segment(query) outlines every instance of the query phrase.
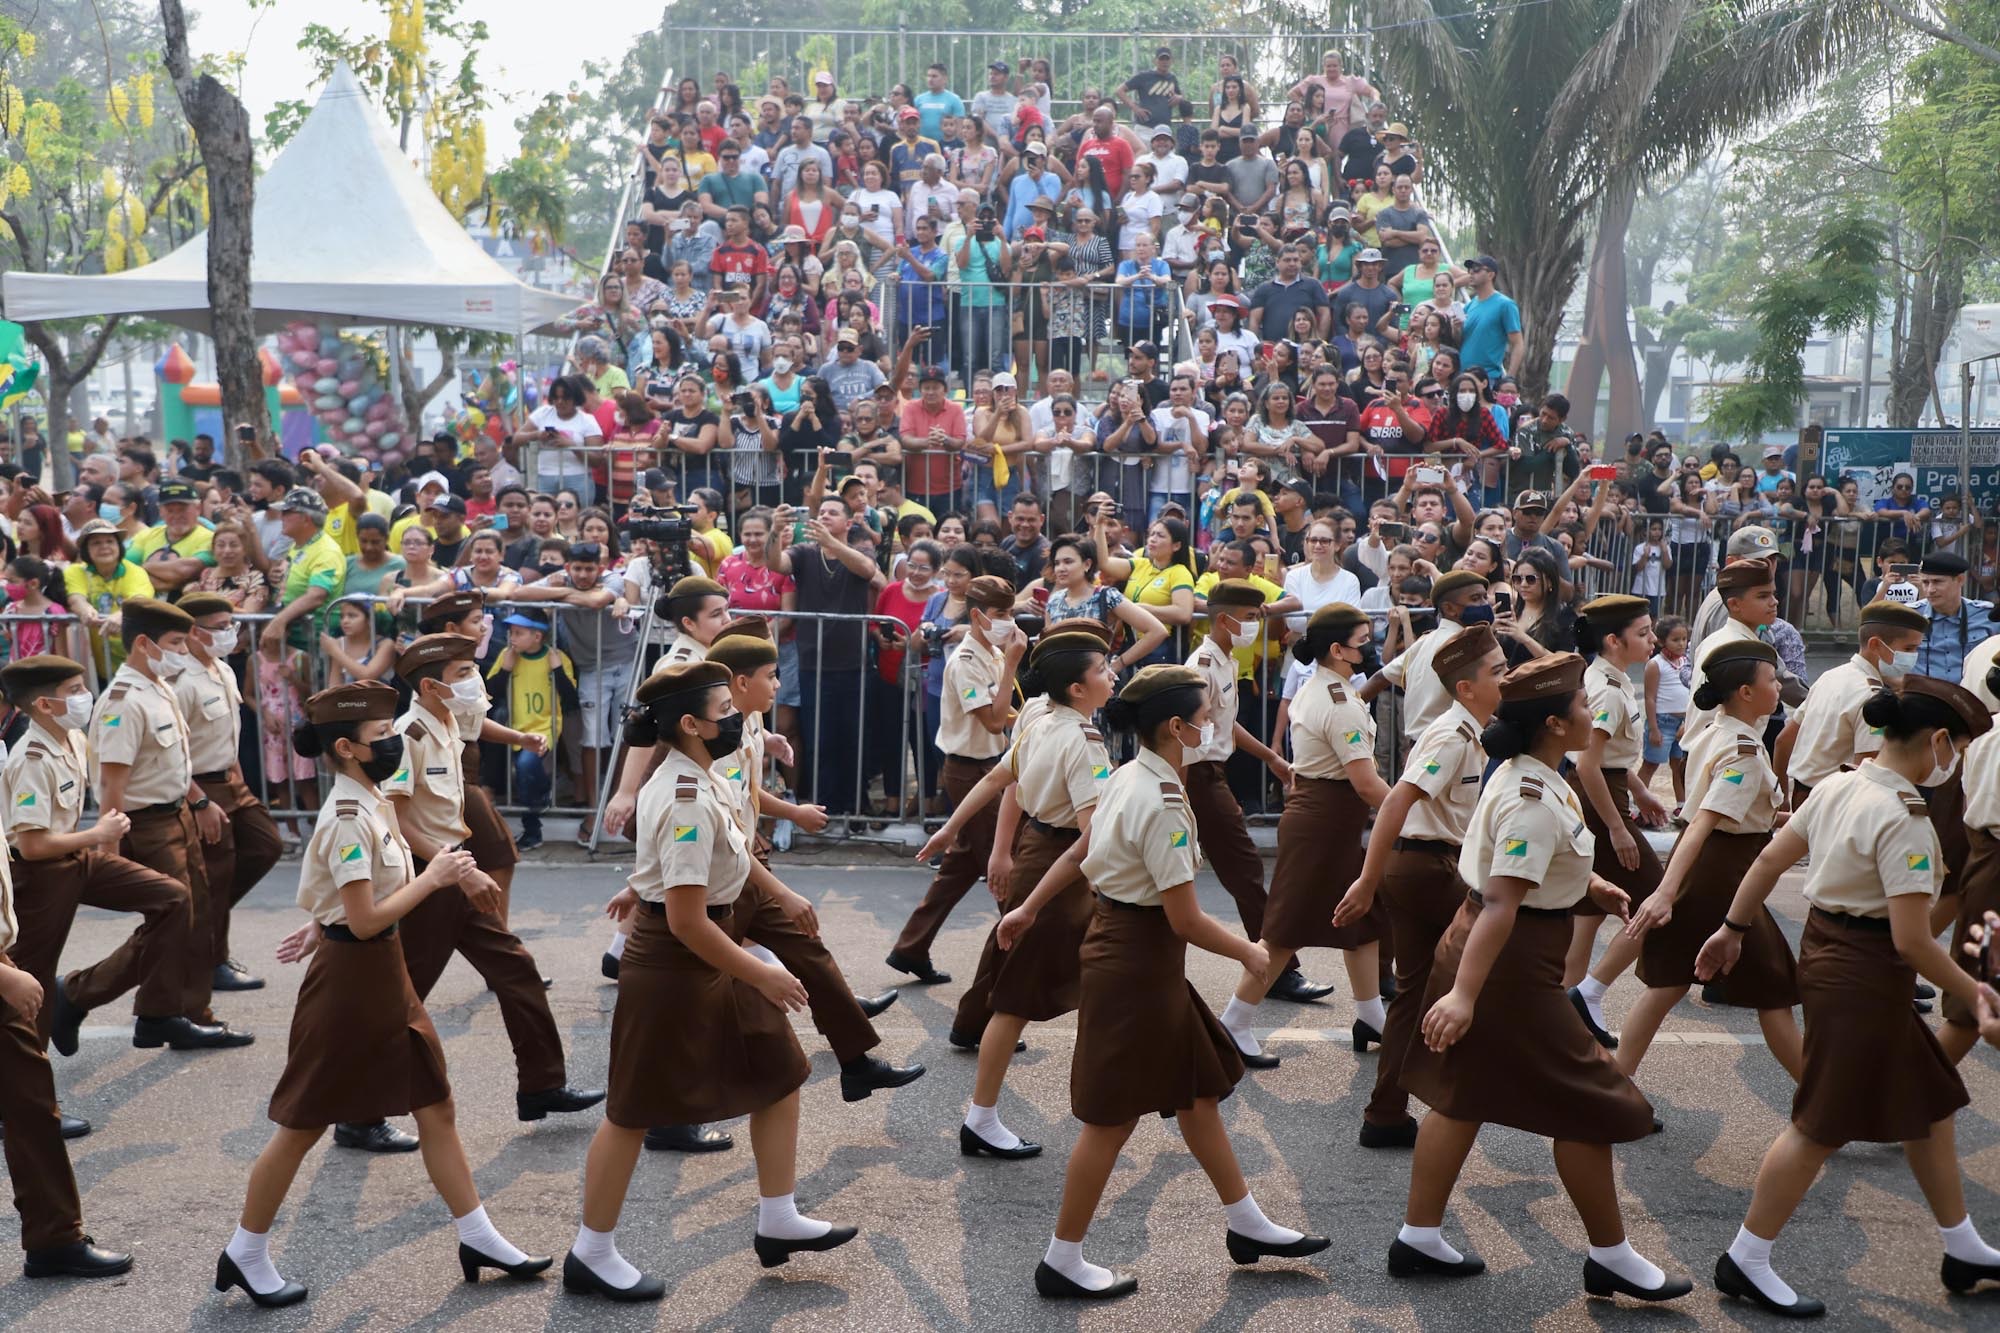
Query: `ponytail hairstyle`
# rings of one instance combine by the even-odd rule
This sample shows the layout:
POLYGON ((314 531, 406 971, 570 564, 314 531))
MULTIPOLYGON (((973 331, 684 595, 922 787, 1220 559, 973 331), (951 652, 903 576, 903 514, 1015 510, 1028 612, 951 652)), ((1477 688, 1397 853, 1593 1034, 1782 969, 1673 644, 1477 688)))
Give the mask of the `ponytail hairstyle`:
POLYGON ((1482 744, 1491 759, 1505 761, 1529 752, 1549 719, 1565 717, 1568 713, 1575 690, 1547 697, 1503 702, 1482 733, 1482 744))
POLYGON ((1754 684, 1757 678, 1757 668, 1764 663, 1759 658, 1733 658, 1716 663, 1713 667, 1704 667, 1705 679, 1692 695, 1693 706, 1706 711, 1721 709, 1741 688, 1754 684))
POLYGON ((1051 703, 1069 706, 1069 690, 1086 678, 1107 654, 1107 650, 1100 645, 1072 651, 1038 652, 1031 663, 1017 673, 1017 682, 1025 697, 1045 696, 1051 703))
POLYGON ((1926 692, 1907 690, 1896 692, 1880 689, 1863 704, 1861 717, 1869 726, 1879 728, 1887 739, 1899 742, 1909 741, 1939 729, 1945 729, 1955 738, 1973 735, 1973 730, 1963 715, 1944 699, 1926 692))
POLYGON ((1306 666, 1318 666, 1332 647, 1344 644, 1361 624, 1372 624, 1366 614, 1343 603, 1331 603, 1314 613, 1304 634, 1292 643, 1290 650, 1296 661, 1306 666), (1331 614, 1343 610, 1349 614, 1331 614))
POLYGON ((625 740, 628 747, 647 748, 662 743, 671 743, 682 717, 695 716, 705 707, 714 689, 728 689, 731 670, 721 662, 704 660, 670 668, 643 683, 625 724, 625 740))
POLYGON ((1137 703, 1117 696, 1106 703, 1102 714, 1105 724, 1112 730, 1130 734, 1151 750, 1160 727, 1174 718, 1189 720, 1198 712, 1206 698, 1206 688, 1197 682, 1158 690, 1137 703))
POLYGON ((1985 678, 1985 688, 1987 693, 1995 697, 2000 697, 2000 661, 1996 661, 1994 665, 1989 668, 1985 678))

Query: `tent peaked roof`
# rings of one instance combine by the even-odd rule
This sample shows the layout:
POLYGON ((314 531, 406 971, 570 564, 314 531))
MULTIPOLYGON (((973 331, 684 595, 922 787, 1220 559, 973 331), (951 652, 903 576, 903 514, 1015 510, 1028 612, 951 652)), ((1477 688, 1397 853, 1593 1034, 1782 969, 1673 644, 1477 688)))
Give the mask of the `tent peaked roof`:
MULTIPOLYGON (((440 325, 509 333, 540 329, 573 308, 573 299, 522 283, 494 260, 433 195, 426 181, 399 148, 386 120, 343 63, 334 70, 309 117, 257 182, 253 221, 252 299, 259 327, 268 330, 300 317, 352 324, 398 323, 440 325)), ((153 263, 115 274, 71 276, 11 272, 1 280, 6 316, 16 321, 130 313, 204 330, 209 324, 206 231, 153 263)))

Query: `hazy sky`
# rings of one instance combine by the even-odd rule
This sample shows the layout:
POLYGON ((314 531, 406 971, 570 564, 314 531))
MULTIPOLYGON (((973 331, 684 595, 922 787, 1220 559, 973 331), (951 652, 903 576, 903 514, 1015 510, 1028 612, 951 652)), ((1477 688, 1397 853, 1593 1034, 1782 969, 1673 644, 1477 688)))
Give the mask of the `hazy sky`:
MULTIPOLYGON (((618 6, 590 9, 587 21, 572 21, 546 6, 519 0, 478 0, 471 10, 486 21, 491 34, 485 49, 485 78, 496 99, 486 123, 489 166, 500 162, 517 150, 518 138, 512 121, 543 93, 561 89, 578 78, 585 60, 614 61, 624 55, 636 34, 655 25, 644 5, 621 12, 618 6)), ((242 51, 247 57, 241 96, 260 130, 264 114, 281 100, 312 97, 314 72, 310 58, 296 47, 305 25, 314 21, 355 36, 384 30, 377 7, 357 0, 288 0, 256 14, 238 0, 214 0, 190 6, 194 29, 189 40, 194 53, 242 51)))

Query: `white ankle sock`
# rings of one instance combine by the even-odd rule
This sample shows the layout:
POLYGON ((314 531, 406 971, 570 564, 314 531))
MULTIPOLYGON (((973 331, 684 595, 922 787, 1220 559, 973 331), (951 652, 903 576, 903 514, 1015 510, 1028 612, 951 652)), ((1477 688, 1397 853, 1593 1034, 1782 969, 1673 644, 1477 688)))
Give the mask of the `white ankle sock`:
POLYGON ((487 1258, 511 1265, 522 1263, 528 1256, 508 1241, 491 1222, 482 1204, 465 1215, 454 1220, 460 1241, 487 1258))
POLYGON ((1781 1305, 1792 1305, 1798 1298, 1796 1292, 1775 1273, 1769 1262, 1773 1241, 1756 1236, 1740 1226, 1737 1235, 1727 1252, 1744 1276, 1768 1298, 1781 1305))
POLYGON ((255 1292, 267 1295, 285 1286, 285 1281, 269 1258, 269 1233, 251 1233, 239 1226, 224 1249, 255 1292))
POLYGON ((581 1225, 570 1252, 597 1276, 615 1288, 629 1288, 644 1276, 641 1272, 622 1257, 616 1248, 613 1231, 596 1231, 581 1225))
POLYGON ((1276 1225, 1267 1218, 1255 1200, 1253 1194, 1247 1192, 1241 1199, 1224 1207, 1229 1229, 1250 1239, 1270 1244, 1286 1244, 1302 1238, 1303 1233, 1276 1225))
POLYGON ((964 1124, 981 1139, 996 1148, 1008 1150, 1018 1147, 1022 1140, 1002 1123, 997 1114, 997 1107, 987 1107, 969 1102, 964 1124))
POLYGON ((1443 1240, 1440 1227, 1419 1227, 1407 1223, 1402 1225, 1398 1237, 1403 1243, 1433 1258, 1450 1263, 1457 1263, 1463 1261, 1463 1254, 1443 1240))
POLYGON ((1232 995, 1219 1020, 1230 1033, 1240 1051, 1253 1056, 1262 1054, 1260 1042, 1252 1035, 1251 1029, 1258 1007, 1232 995))
POLYGON ((1589 1246, 1589 1257, 1642 1289, 1653 1290, 1661 1286, 1666 1280, 1664 1272, 1631 1248, 1629 1238, 1612 1247, 1589 1246))
POLYGON ((1576 987, 1578 994, 1583 1000, 1592 1020, 1600 1029, 1609 1030, 1602 1010, 1602 999, 1608 988, 1593 977, 1587 975, 1576 987))
POLYGON ((1386 1024, 1386 1005, 1379 995, 1368 999, 1356 999, 1356 1017, 1379 1033, 1383 1030, 1386 1024))
POLYGON ((612 958, 617 959, 621 958, 630 937, 622 932, 615 931, 611 941, 607 947, 606 951, 612 958))
POLYGON ((1110 1286, 1116 1278, 1110 1270, 1085 1261, 1081 1254, 1081 1242, 1068 1242, 1052 1237, 1045 1255, 1045 1263, 1086 1290, 1102 1290, 1110 1286))
POLYGON ((753 943, 743 945, 745 951, 760 961, 773 966, 779 965, 779 959, 764 946, 753 943))
POLYGON ((794 1193, 775 1197, 759 1197, 756 1233, 771 1239, 788 1240, 808 1240, 825 1235, 833 1229, 830 1223, 801 1215, 797 1210, 794 1193))
POLYGON ((1947 1254, 1961 1261, 1986 1265, 2000 1265, 2000 1252, 1984 1243, 1969 1215, 1953 1228, 1938 1228, 1947 1254))

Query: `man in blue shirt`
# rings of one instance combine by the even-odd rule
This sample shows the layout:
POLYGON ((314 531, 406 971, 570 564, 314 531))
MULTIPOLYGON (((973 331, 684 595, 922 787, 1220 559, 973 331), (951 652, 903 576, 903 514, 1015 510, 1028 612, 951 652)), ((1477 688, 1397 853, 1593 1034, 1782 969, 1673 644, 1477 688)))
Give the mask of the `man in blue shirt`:
POLYGON ((962 117, 965 113, 965 106, 961 98, 946 87, 947 71, 943 64, 931 64, 926 73, 926 88, 915 94, 911 101, 920 112, 921 136, 927 139, 942 142, 942 121, 945 116, 962 117))
POLYGON ((1062 188, 1060 178, 1046 166, 1046 151, 1040 143, 1031 142, 1022 149, 1021 168, 1009 182, 1007 206, 1003 221, 1003 230, 1010 239, 1018 239, 1021 230, 1037 223, 1032 212, 1033 201, 1039 198, 1057 201, 1062 188))
POLYGON ((914 223, 914 244, 900 241, 897 246, 900 282, 897 337, 899 342, 907 341, 914 327, 942 328, 948 321, 946 302, 949 290, 945 282, 949 271, 946 253, 937 243, 937 223, 931 216, 922 215, 914 223))
POLYGON ((2000 630, 1992 621, 1992 603, 1963 597, 1969 563, 1961 556, 1948 552, 1934 552, 1922 558, 1917 580, 1931 624, 1918 653, 1917 672, 1952 682, 1960 682, 1967 654, 1971 649, 2000 630))
POLYGON ((1872 507, 1879 519, 1887 522, 1887 531, 1877 534, 1898 538, 1906 542, 1914 542, 1932 515, 1928 502, 1914 497, 1914 477, 1908 473, 1898 473, 1892 481, 1890 496, 1875 499, 1872 507))
POLYGON ((1128 344, 1157 339, 1167 314, 1172 275, 1166 262, 1157 258, 1151 233, 1141 232, 1135 236, 1132 259, 1123 261, 1117 266, 1116 283, 1120 290, 1116 303, 1114 335, 1118 341, 1128 344))
POLYGON ((1491 255, 1481 255, 1465 264, 1475 296, 1466 305, 1460 351, 1462 368, 1483 367, 1492 379, 1497 380, 1504 374, 1517 374, 1523 346, 1522 329, 1519 309, 1514 301, 1496 290, 1497 262, 1491 255))

